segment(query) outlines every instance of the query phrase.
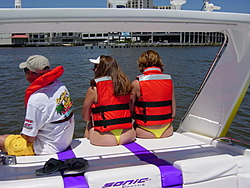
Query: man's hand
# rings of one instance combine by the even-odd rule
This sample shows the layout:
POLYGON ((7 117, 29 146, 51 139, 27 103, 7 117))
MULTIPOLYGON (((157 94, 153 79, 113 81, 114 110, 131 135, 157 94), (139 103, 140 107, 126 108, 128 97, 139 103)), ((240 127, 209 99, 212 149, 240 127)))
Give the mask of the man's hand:
POLYGON ((25 140, 29 142, 33 142, 35 139, 35 137, 32 137, 22 134, 21 135, 25 140))

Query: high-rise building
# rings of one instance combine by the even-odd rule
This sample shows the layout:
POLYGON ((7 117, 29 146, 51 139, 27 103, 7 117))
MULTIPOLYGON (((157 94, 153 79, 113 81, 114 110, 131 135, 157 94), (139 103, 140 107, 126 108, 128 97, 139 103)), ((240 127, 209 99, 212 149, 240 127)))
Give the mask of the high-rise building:
POLYGON ((153 0, 107 0, 107 7, 110 8, 135 8, 139 9, 148 8, 153 8, 153 0))
POLYGON ((147 8, 153 8, 153 0, 128 0, 127 8, 136 8, 140 9, 147 8))

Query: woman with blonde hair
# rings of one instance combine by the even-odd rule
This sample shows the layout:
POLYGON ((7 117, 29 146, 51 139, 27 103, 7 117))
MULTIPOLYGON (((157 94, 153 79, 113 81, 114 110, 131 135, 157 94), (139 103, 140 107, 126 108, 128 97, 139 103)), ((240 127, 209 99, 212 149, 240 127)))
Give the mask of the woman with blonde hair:
POLYGON ((144 74, 137 76, 136 80, 132 82, 133 87, 133 91, 131 97, 132 104, 131 106, 133 115, 135 122, 134 122, 136 129, 136 136, 140 138, 163 138, 171 136, 173 133, 173 127, 171 123, 175 115, 176 107, 175 97, 174 90, 174 86, 170 75, 163 74, 163 65, 162 60, 157 52, 152 50, 147 51, 142 53, 138 60, 138 64, 139 70, 144 74))
POLYGON ((135 132, 133 128, 132 123, 130 108, 130 97, 132 90, 132 85, 127 76, 123 73, 115 59, 109 56, 102 55, 99 60, 96 64, 94 69, 95 75, 94 79, 91 82, 91 86, 88 90, 83 104, 82 114, 83 120, 87 122, 87 125, 85 133, 85 137, 89 138, 90 142, 94 145, 105 146, 111 146, 129 143, 135 141, 135 132))

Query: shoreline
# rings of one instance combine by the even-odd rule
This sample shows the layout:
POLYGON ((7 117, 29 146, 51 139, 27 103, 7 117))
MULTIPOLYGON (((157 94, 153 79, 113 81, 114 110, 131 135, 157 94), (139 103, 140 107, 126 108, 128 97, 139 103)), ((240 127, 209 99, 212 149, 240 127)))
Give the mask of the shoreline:
POLYGON ((222 44, 218 43, 169 43, 159 42, 157 43, 87 43, 81 44, 63 43, 65 44, 59 43, 41 43, 23 44, 19 44, 21 45, 15 44, 0 44, 0 47, 68 47, 79 46, 83 46, 87 49, 93 49, 94 47, 103 48, 108 48, 106 47, 115 48, 120 48, 147 47, 187 47, 206 46, 219 46, 222 44))

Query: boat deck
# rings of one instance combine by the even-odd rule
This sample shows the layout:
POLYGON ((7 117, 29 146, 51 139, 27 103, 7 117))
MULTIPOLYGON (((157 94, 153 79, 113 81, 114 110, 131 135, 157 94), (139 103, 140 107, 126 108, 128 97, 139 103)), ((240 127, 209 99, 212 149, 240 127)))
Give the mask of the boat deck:
POLYGON ((72 187, 76 186, 81 187, 99 188, 110 187, 138 187, 140 186, 152 188, 163 187, 181 187, 181 183, 185 187, 204 187, 202 188, 211 187, 215 188, 226 184, 227 188, 240 187, 249 187, 250 183, 250 150, 235 149, 234 147, 215 141, 211 144, 211 140, 206 137, 201 136, 191 133, 180 134, 175 132, 172 137, 161 139, 137 139, 136 142, 124 146, 106 147, 92 146, 86 138, 72 140, 71 148, 67 151, 59 154, 17 157, 17 164, 8 166, 0 164, 0 187, 7 187, 72 187), (50 175, 40 176, 35 176, 35 170, 42 167, 47 160, 54 158, 63 160, 72 157, 83 157, 89 161, 89 167, 85 173, 77 176, 65 176, 58 172, 50 175))

